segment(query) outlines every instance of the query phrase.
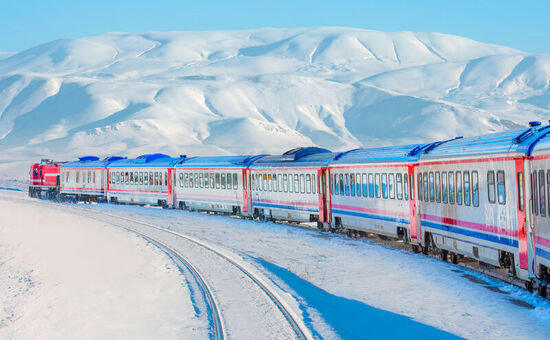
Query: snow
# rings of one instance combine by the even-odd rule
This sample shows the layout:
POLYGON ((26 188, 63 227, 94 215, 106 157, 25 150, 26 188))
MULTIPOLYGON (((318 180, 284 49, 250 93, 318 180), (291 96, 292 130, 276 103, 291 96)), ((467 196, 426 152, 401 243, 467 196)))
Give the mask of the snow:
POLYGON ((165 254, 139 237, 111 226, 29 201, 20 201, 22 194, 1 192, 0 197, 0 270, 0 339, 66 339, 70 338, 89 339, 107 338, 112 339, 169 339, 207 337, 209 324, 196 316, 185 280, 176 267, 165 254))
POLYGON ((28 164, 45 156, 66 161, 85 154, 134 156, 145 153, 162 151, 169 154, 197 154, 280 153, 300 145, 316 145, 336 150, 367 146, 420 142, 499 131, 523 125, 528 121, 550 119, 548 102, 550 78, 550 56, 546 54, 529 54, 506 47, 477 42, 461 37, 436 33, 386 32, 340 27, 319 27, 295 29, 261 29, 238 31, 111 33, 82 38, 57 40, 14 54, 0 54, 0 178, 25 178, 28 164))

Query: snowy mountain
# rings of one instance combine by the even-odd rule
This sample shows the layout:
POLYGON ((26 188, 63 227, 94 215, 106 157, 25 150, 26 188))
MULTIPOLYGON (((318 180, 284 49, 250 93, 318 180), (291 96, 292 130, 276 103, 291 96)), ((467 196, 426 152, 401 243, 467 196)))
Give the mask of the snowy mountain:
POLYGON ((505 47, 477 42, 461 37, 435 33, 387 32, 332 27, 299 29, 264 29, 241 31, 110 33, 86 38, 58 40, 14 54, 0 52, 0 176, 25 177, 28 163, 41 158, 70 159, 83 154, 107 155, 120 154, 135 156, 143 153, 160 151, 174 155, 250 153, 261 152, 279 153, 296 146, 313 144, 337 150, 366 146, 425 141, 497 131, 523 126, 530 120, 550 119, 550 54, 533 55, 505 47))

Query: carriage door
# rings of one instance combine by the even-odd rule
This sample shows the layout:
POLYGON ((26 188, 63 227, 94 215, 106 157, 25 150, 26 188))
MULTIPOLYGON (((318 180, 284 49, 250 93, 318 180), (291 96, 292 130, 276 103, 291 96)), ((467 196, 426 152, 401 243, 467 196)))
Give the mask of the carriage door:
POLYGON ((319 222, 328 222, 329 220, 330 209, 328 197, 327 192, 327 168, 322 168, 317 171, 317 177, 318 181, 317 185, 318 191, 318 200, 319 218, 319 222))
POLYGON ((527 240, 527 229, 525 188, 524 163, 523 157, 515 160, 515 164, 517 201, 517 205, 516 209, 517 211, 519 256, 519 265, 521 269, 528 269, 527 240))
POLYGON ((248 180, 249 169, 245 168, 243 169, 242 170, 242 178, 243 198, 243 213, 248 213, 250 210, 251 199, 249 193, 249 184, 247 178, 248 180))
POLYGON ((173 183, 175 183, 175 179, 174 176, 175 172, 173 168, 168 168, 168 184, 167 182, 168 189, 167 187, 168 191, 167 205, 170 206, 174 206, 174 192, 173 183))
MULTIPOLYGON (((410 235, 411 239, 417 239, 420 231, 419 214, 416 198, 419 195, 415 195, 415 178, 415 165, 408 165, 408 175, 409 179, 408 180, 409 186, 408 190, 409 190, 409 205, 410 235)), ((421 190, 421 188, 418 189, 421 190)))

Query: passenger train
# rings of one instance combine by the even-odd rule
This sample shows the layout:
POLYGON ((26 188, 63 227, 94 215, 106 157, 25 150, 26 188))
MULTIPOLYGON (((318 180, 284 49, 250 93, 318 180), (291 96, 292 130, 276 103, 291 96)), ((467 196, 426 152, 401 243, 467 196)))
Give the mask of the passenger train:
POLYGON ((462 257, 468 257, 498 268, 508 268, 510 274, 524 281, 528 289, 537 288, 542 296, 546 296, 550 272, 550 126, 531 121, 530 127, 480 136, 401 146, 357 149, 344 152, 334 152, 316 147, 297 148, 280 155, 260 155, 205 157, 188 157, 183 155, 173 158, 163 154, 149 154, 133 159, 110 157, 101 160, 97 157, 87 156, 73 162, 58 163, 47 161, 32 166, 29 194, 64 200, 157 205, 167 208, 176 208, 236 215, 244 218, 293 222, 315 222, 320 229, 359 235, 374 234, 401 240, 410 245, 414 251, 435 252, 455 263, 462 257))

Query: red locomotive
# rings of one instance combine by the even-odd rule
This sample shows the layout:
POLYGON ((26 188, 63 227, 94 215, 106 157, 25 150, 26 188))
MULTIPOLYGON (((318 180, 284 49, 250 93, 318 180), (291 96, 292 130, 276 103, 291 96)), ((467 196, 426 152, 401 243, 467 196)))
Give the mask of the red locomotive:
POLYGON ((42 159, 40 163, 33 164, 30 168, 30 174, 29 197, 43 197, 49 199, 54 199, 58 197, 60 185, 60 175, 61 165, 65 162, 57 162, 47 159, 42 159))

